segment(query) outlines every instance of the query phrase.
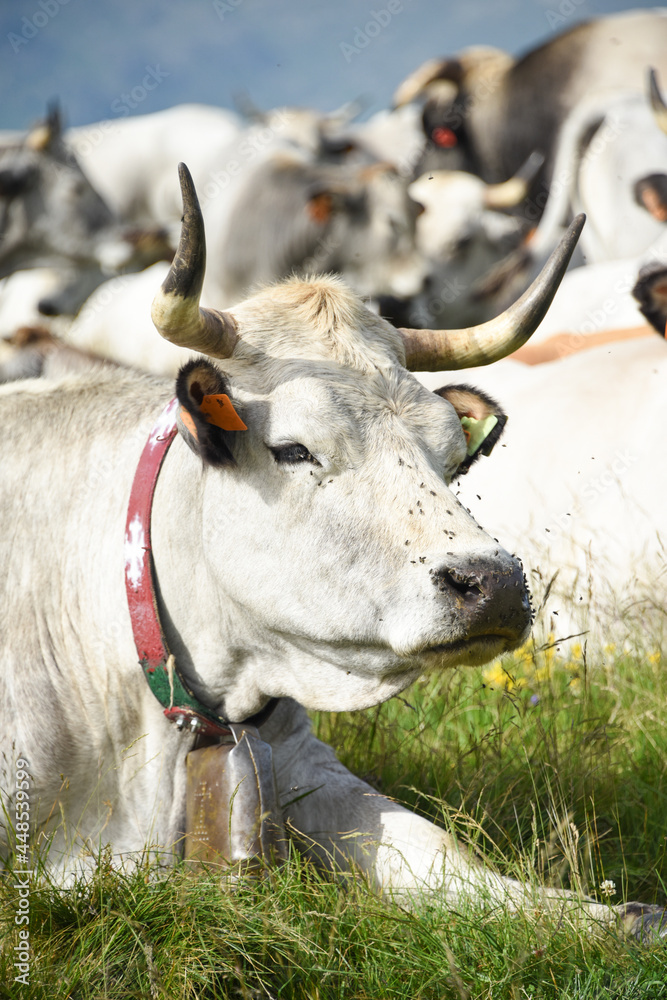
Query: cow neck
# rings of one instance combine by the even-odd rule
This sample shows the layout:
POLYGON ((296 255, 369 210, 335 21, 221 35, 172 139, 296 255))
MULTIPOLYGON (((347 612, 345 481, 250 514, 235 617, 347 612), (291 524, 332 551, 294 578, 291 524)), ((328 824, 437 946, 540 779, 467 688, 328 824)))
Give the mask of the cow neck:
MULTIPOLYGON (((137 466, 131 490, 126 523, 124 548, 126 592, 136 650, 145 678, 152 692, 163 707, 165 716, 179 727, 209 739, 219 739, 234 736, 230 728, 231 721, 217 714, 200 702, 177 667, 174 656, 170 653, 160 620, 157 601, 151 539, 151 511, 157 479, 165 456, 177 432, 176 416, 178 408, 177 399, 172 399, 163 409, 150 432, 137 466)), ((258 727, 267 720, 278 703, 274 697, 261 711, 242 722, 258 727)))

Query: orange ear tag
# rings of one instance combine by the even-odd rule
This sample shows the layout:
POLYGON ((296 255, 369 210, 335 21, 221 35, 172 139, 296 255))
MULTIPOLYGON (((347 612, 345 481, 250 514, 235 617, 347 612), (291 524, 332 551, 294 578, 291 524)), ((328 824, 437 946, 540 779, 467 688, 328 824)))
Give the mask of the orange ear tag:
POLYGON ((228 431, 247 430, 247 427, 238 415, 227 394, 212 394, 204 396, 200 408, 201 412, 207 416, 208 422, 228 431))
POLYGON ((323 224, 329 221, 333 211, 333 199, 330 193, 321 193, 312 197, 306 205, 308 216, 315 222, 323 224))

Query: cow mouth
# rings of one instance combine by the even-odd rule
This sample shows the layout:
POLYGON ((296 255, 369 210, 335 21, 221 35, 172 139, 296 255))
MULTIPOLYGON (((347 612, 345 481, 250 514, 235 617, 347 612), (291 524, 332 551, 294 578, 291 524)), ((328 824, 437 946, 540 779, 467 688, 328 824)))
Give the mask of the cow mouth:
POLYGON ((465 663, 469 665, 482 665, 497 656, 518 647, 525 636, 514 633, 504 632, 497 632, 439 644, 426 647, 420 653, 421 657, 455 659, 459 663, 465 663))

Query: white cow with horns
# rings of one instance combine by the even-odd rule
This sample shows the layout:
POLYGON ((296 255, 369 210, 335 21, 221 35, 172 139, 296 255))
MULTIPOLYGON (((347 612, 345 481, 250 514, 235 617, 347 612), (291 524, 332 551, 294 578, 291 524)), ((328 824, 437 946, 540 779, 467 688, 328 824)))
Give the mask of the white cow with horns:
MULTIPOLYGON (((555 889, 532 890, 472 860, 445 831, 376 792, 341 766, 332 750, 312 737, 305 709, 352 711, 376 704, 400 692, 424 670, 482 663, 524 641, 533 617, 521 563, 487 535, 455 498, 447 484, 498 438, 505 416, 492 400, 466 385, 427 391, 409 371, 485 365, 523 344, 545 313, 577 239, 579 219, 527 293, 497 320, 467 331, 399 331, 372 313, 336 278, 318 277, 270 286, 227 313, 198 307, 205 266, 204 228, 190 174, 181 166, 184 218, 178 254, 152 308, 161 335, 204 355, 185 364, 176 382, 178 432, 165 456, 152 503, 152 548, 160 622, 180 673, 205 709, 229 720, 244 720, 280 699, 260 733, 271 744, 284 815, 312 857, 362 868, 380 889, 406 897, 438 893, 454 903, 465 895, 509 906, 582 908, 582 901, 555 889), (208 404, 224 395, 235 412, 227 430, 208 404)), ((15 816, 15 762, 28 763, 33 834, 49 839, 48 863, 66 877, 106 842, 127 863, 147 848, 167 858, 179 856, 185 823, 186 759, 196 737, 174 726, 149 688, 137 658, 124 584, 124 562, 132 578, 147 543, 124 528, 136 463, 150 432, 151 449, 168 433, 164 409, 175 390, 168 380, 113 372, 23 383, 0 390, 4 455, 2 485, 1 713, 3 817, 15 816)), ((588 920, 621 924, 638 934, 659 929, 663 911, 637 903, 614 908, 585 899, 588 920)), ((6 856, 12 833, 4 828, 6 856)))

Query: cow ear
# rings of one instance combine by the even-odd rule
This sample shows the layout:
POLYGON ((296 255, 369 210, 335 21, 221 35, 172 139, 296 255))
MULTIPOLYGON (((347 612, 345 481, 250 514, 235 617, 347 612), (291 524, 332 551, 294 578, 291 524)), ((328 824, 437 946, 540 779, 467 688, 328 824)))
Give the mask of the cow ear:
POLYGON ((638 304, 639 310, 660 335, 665 337, 667 333, 666 327, 667 321, 667 269, 663 263, 653 262, 642 267, 632 293, 638 304))
POLYGON ((336 205, 334 193, 329 190, 318 190, 309 195, 306 205, 306 210, 309 217, 313 222, 323 225, 329 222, 335 210, 336 205))
POLYGON ((645 208, 653 218, 663 223, 667 220, 667 175, 663 173, 656 173, 643 177, 634 184, 634 195, 636 203, 645 208))
POLYGON ((177 419, 179 431, 193 451, 207 464, 218 467, 234 465, 235 461, 230 447, 233 441, 235 432, 248 429, 237 413, 229 396, 227 383, 221 372, 209 361, 203 358, 192 360, 182 367, 176 380, 176 393, 180 406, 177 419))
MULTIPOLYGON (((310 220, 322 226, 327 224, 336 213, 344 209, 358 215, 364 210, 363 205, 365 198, 364 185, 349 179, 339 180, 325 183, 313 183, 306 192, 305 210, 310 220)), ((387 165, 378 165, 382 171, 388 170, 387 165)), ((366 170, 378 169, 372 166, 366 170)))
POLYGON ((499 439, 508 418, 499 405, 492 398, 482 391, 466 385, 448 385, 434 391, 450 403, 459 417, 467 444, 467 456, 456 472, 460 475, 464 474, 481 454, 488 456, 499 439))

